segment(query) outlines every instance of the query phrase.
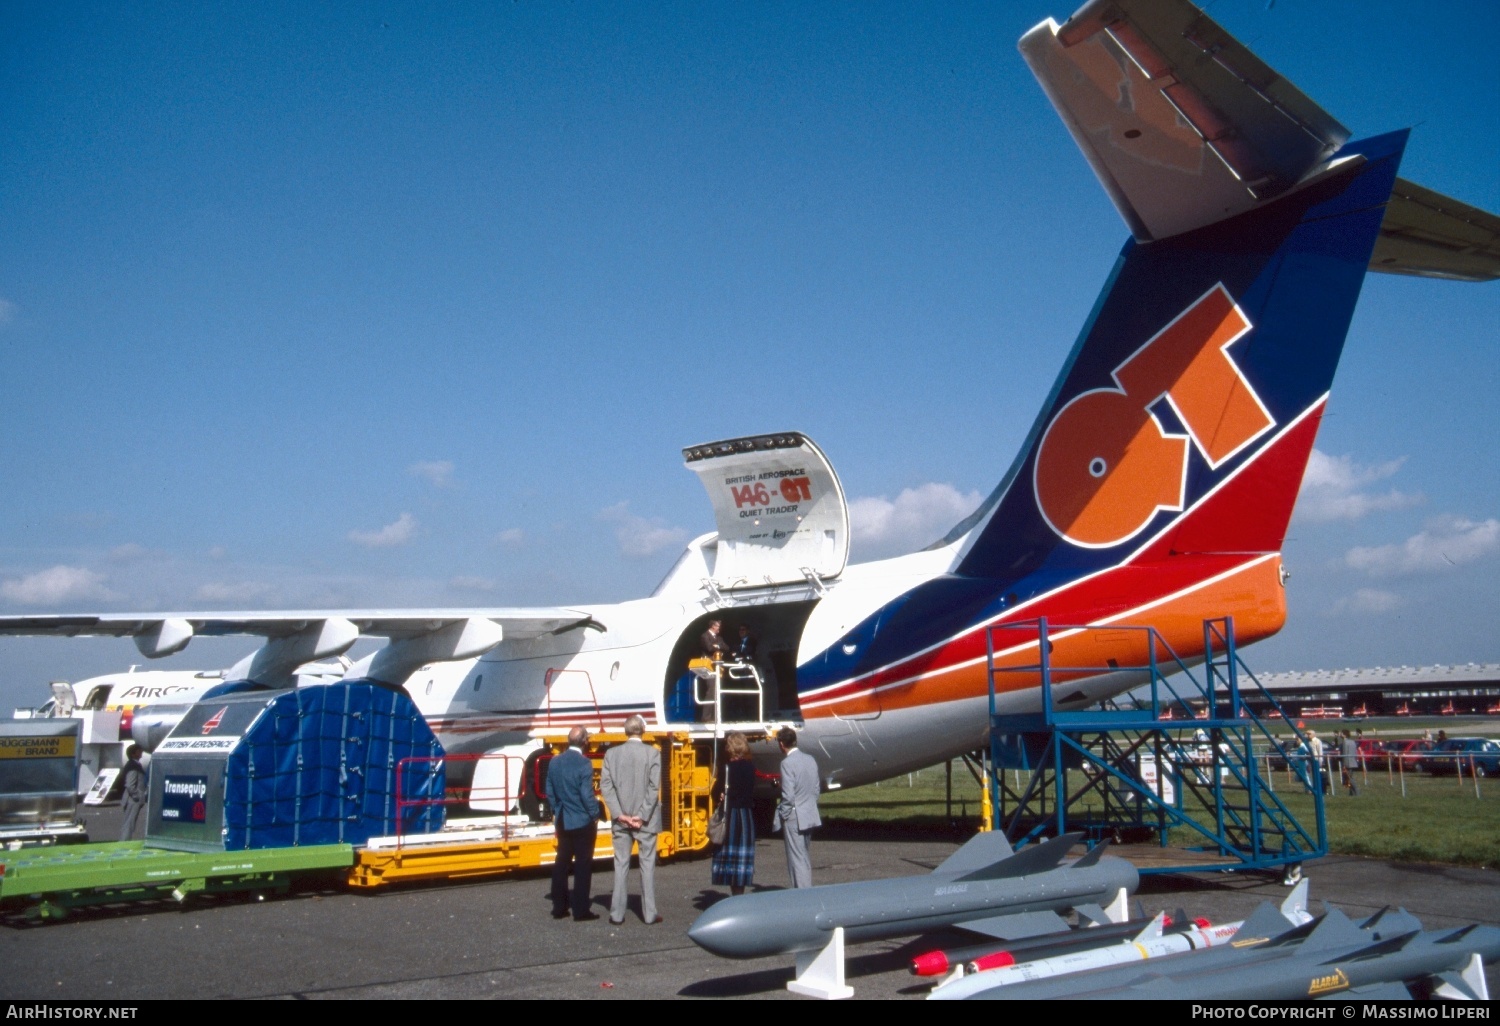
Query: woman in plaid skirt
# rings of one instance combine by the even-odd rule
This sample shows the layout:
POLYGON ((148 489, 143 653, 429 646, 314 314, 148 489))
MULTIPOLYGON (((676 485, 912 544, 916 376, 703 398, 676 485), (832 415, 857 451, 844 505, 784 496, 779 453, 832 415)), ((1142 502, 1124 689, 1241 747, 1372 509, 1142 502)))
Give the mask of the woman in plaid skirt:
POLYGON ((729 887, 732 895, 741 895, 753 879, 754 868, 755 836, 752 809, 755 772, 748 742, 744 734, 736 731, 726 736, 727 761, 714 790, 714 801, 723 803, 726 809, 727 831, 725 843, 716 850, 712 860, 712 884, 729 887))

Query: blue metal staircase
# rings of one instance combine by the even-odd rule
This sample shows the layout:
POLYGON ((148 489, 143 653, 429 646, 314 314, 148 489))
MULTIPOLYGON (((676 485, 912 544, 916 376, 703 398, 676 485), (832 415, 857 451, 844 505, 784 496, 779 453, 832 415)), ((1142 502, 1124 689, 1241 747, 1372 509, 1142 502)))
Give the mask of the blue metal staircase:
POLYGON ((1237 656, 1231 617, 1203 621, 1205 660, 1190 667, 1152 627, 1054 625, 1044 619, 990 627, 987 640, 991 727, 988 783, 996 824, 1017 844, 1082 830, 1091 845, 1107 839, 1133 843, 1155 840, 1166 858, 1139 869, 1143 874, 1211 870, 1265 870, 1296 865, 1328 853, 1321 768, 1288 752, 1277 734, 1307 740, 1237 656), (1145 632, 1148 662, 1139 666, 1055 666, 1050 662, 1051 637, 1095 630, 1145 632), (1054 678, 1072 679, 1097 673, 1140 678, 1132 708, 1116 702, 1081 711, 1060 711, 1054 707, 1054 678), (1262 778, 1257 750, 1286 759, 1313 796, 1316 823, 1305 827, 1262 778), (1041 675, 1044 710, 1038 714, 1001 714, 996 711, 996 680, 1009 673, 1041 675), (1020 631, 1037 637, 1037 664, 997 666, 995 652, 1015 649, 1020 631), (1272 713, 1258 717, 1241 698, 1246 688, 1268 703, 1272 713), (1172 862, 1172 851, 1182 852, 1180 864, 1172 862))

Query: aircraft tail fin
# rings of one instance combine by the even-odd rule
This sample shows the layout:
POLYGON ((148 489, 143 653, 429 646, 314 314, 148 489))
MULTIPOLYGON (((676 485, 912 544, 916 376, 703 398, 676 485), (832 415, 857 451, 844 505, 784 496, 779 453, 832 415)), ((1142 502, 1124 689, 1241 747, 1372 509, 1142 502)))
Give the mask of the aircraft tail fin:
POLYGON ((1358 295, 1381 228, 1407 137, 1402 131, 1351 143, 1346 129, 1186 0, 1137 3, 1091 0, 1063 26, 1049 20, 1024 35, 1019 48, 1133 233, 1015 462, 987 501, 939 544, 956 545, 955 574, 1001 582, 1001 609, 1109 567, 1176 556, 1257 556, 1280 550, 1358 295))
POLYGON ((1242 945, 1267 940, 1278 941, 1291 940, 1304 936, 1311 927, 1311 923, 1292 927, 1278 908, 1270 903, 1266 902, 1261 905, 1244 920, 1235 935, 1236 941, 1242 945))
POLYGON ((1302 878, 1281 905, 1281 912, 1288 922, 1298 926, 1312 917, 1308 912, 1308 897, 1309 889, 1307 879, 1302 878))
POLYGON ((1368 936, 1361 931, 1346 914, 1337 909, 1331 909, 1312 922, 1310 931, 1303 942, 1302 949, 1309 952, 1317 950, 1356 945, 1368 940, 1368 936))
POLYGON ((967 873, 988 866, 997 861, 1012 856, 1013 849, 1002 831, 995 830, 978 833, 934 869, 935 874, 956 874, 967 873))
POLYGON ((1095 846, 1074 862, 1074 868, 1086 868, 1097 864, 1109 845, 1109 840, 1105 839, 1095 846))
POLYGON ((1166 913, 1159 913, 1132 939, 1132 943, 1140 944, 1155 940, 1162 936, 1166 919, 1166 913))
POLYGON ((1406 139, 1403 131, 1350 145, 1328 174, 1238 216, 1148 244, 1129 242, 1015 463, 995 493, 944 541, 961 542, 954 568, 959 575, 1002 580, 1014 602, 1125 561, 1157 562, 1171 556, 1247 556, 1280 551, 1406 139))
POLYGON ((1438 939, 1435 943, 1444 944, 1450 944, 1457 943, 1463 939, 1478 928, 1478 924, 1468 924, 1438 939))
POLYGON ((962 881, 994 880, 1024 876, 1057 868, 1070 849, 1082 839, 1082 833, 1069 833, 1026 848, 958 877, 962 881))
POLYGON ((1433 990, 1432 997, 1454 1000, 1466 1000, 1487 1001, 1491 1000, 1485 975, 1483 961, 1479 953, 1473 953, 1465 965, 1461 970, 1441 973, 1437 975, 1438 986, 1433 990))

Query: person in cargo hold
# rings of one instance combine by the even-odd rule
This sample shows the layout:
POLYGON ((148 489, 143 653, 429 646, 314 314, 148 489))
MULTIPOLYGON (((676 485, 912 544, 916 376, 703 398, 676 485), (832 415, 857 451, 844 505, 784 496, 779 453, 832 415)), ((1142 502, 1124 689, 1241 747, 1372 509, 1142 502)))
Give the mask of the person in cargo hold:
POLYGON ((611 816, 614 859, 614 882, 609 916, 612 925, 623 923, 627 905, 628 876, 632 847, 637 845, 642 887, 642 919, 650 926, 663 921, 655 906, 654 869, 657 852, 657 837, 661 827, 660 803, 661 755, 658 749, 642 741, 645 725, 642 716, 631 715, 624 724, 626 742, 608 750, 604 756, 601 775, 601 794, 611 816))
POLYGON ((584 751, 590 735, 582 726, 575 726, 568 732, 569 748, 549 762, 546 780, 546 794, 554 813, 557 853, 553 868, 551 894, 553 918, 565 918, 570 914, 569 875, 573 878, 571 897, 571 915, 576 922, 598 920, 598 915, 590 911, 592 864, 600 814, 600 805, 594 794, 592 763, 584 751))

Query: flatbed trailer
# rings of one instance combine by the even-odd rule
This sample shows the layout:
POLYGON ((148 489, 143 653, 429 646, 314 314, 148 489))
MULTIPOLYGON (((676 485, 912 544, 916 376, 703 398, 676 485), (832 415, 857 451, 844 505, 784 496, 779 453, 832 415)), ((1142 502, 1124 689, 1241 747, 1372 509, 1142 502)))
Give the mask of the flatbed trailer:
POLYGON ((263 894, 286 891, 294 877, 313 872, 331 872, 347 869, 355 859, 352 845, 339 844, 207 853, 167 850, 132 841, 24 850, 4 853, 0 869, 0 906, 21 906, 30 918, 56 919, 64 917, 69 909, 92 905, 170 898, 181 903, 194 894, 240 892, 263 894))
MULTIPOLYGON (((442 832, 372 838, 362 845, 337 844, 211 852, 185 852, 132 841, 0 852, 0 908, 22 909, 32 918, 60 919, 73 907, 167 898, 182 903, 195 894, 242 892, 265 894, 285 891, 297 877, 322 872, 356 890, 370 890, 395 884, 495 876, 553 864, 557 844, 552 824, 520 813, 485 817, 451 818, 442 832)), ((659 859, 707 848, 715 739, 682 732, 648 732, 642 740, 662 751, 662 828, 656 841, 659 859)), ((595 768, 596 786, 605 750, 626 740, 621 732, 601 732, 591 737, 587 752, 595 768)), ((611 831, 601 822, 594 859, 607 859, 613 856, 611 831)), ((544 760, 567 747, 566 735, 547 735, 538 750, 544 760)), ((468 803, 467 789, 454 789, 439 801, 456 806, 468 803)), ((539 761, 537 775, 544 780, 545 761, 539 761)))

